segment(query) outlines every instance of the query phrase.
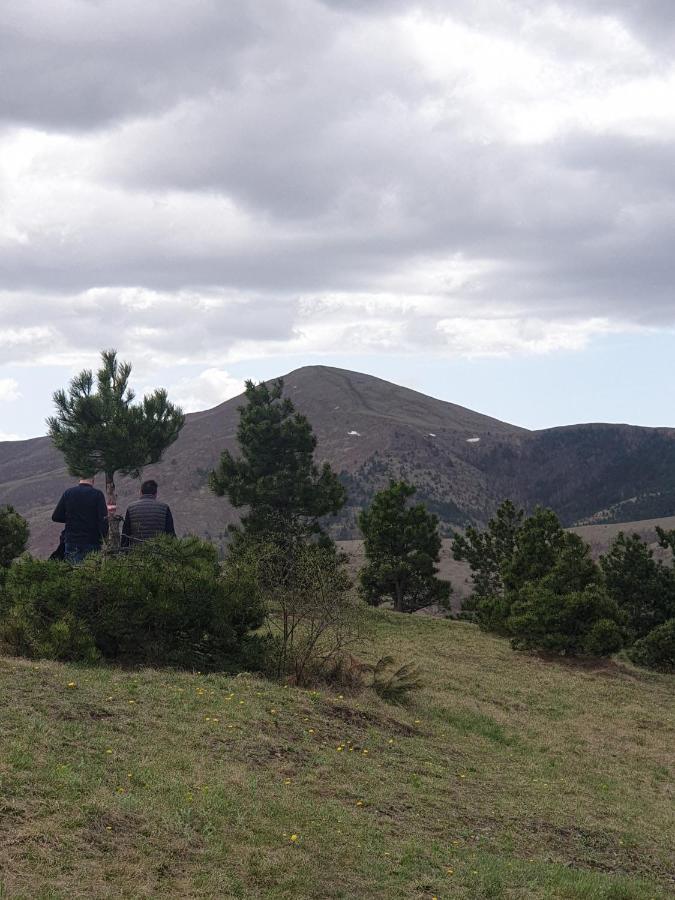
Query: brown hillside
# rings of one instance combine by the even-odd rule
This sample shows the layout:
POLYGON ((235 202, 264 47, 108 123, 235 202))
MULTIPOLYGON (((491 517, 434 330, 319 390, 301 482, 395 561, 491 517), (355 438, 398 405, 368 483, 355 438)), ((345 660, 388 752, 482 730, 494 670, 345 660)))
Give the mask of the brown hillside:
MULTIPOLYGON (((614 425, 583 425, 532 432, 370 376, 323 366, 299 368, 285 377, 286 390, 300 411, 308 416, 318 437, 318 459, 329 461, 342 477, 350 496, 349 506, 330 527, 337 538, 356 538, 355 517, 359 508, 392 477, 404 477, 418 485, 418 497, 439 515, 445 531, 470 522, 483 523, 505 496, 531 508, 538 503, 555 508, 567 526, 585 520, 596 522, 644 519, 671 515, 675 510, 675 441, 671 430, 614 425)), ((206 411, 189 415, 179 440, 169 449, 163 462, 143 473, 159 479, 163 499, 171 503, 179 532, 204 535, 219 543, 225 541, 227 525, 237 517, 226 501, 212 496, 207 487, 208 475, 225 447, 236 451, 235 438, 241 396, 206 411)), ((0 443, 0 504, 11 503, 31 521, 33 551, 43 555, 56 544, 60 527, 50 522, 51 512, 63 488, 71 482, 59 454, 53 450, 47 437, 28 441, 0 443)), ((120 510, 137 492, 137 482, 120 481, 120 510)))

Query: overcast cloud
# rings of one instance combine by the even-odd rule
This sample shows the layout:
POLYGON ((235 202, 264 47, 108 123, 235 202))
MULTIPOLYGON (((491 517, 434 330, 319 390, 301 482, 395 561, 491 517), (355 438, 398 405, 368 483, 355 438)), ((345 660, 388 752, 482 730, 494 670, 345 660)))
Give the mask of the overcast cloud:
POLYGON ((62 0, 6 0, 0 8, 0 398, 4 410, 21 393, 21 384, 3 376, 3 366, 82 365, 113 342, 146 372, 154 365, 175 368, 175 390, 189 409, 214 403, 241 387, 226 369, 236 361, 295 354, 330 362, 330 353, 421 353, 444 357, 551 353, 586 347, 596 336, 674 327, 675 131, 675 5, 669 0, 569 0, 555 4, 529 0, 257 0, 239 4, 208 0, 62 0), (187 380, 179 368, 202 366, 202 375, 187 380))

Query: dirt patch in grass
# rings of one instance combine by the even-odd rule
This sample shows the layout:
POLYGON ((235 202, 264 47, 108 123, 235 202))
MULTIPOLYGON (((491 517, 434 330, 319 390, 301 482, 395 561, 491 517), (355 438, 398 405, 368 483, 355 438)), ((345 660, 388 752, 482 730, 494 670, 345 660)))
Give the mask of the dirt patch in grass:
POLYGON ((419 729, 391 717, 336 703, 327 702, 322 705, 322 711, 332 718, 337 719, 363 731, 374 726, 384 732, 407 736, 413 736, 423 734, 419 729))

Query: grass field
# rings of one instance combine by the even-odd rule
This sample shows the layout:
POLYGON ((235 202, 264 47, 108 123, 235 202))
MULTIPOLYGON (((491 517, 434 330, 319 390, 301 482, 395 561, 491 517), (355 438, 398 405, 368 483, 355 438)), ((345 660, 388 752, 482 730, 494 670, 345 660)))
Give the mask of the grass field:
POLYGON ((0 897, 5 898, 457 898, 661 898, 675 896, 672 878, 675 720, 675 680, 618 664, 570 665, 514 654, 505 641, 486 636, 468 623, 373 613, 373 637, 364 657, 389 653, 421 665, 427 686, 406 709, 389 706, 367 692, 353 698, 328 689, 306 692, 246 676, 234 678, 162 671, 133 672, 0 658, 0 897))

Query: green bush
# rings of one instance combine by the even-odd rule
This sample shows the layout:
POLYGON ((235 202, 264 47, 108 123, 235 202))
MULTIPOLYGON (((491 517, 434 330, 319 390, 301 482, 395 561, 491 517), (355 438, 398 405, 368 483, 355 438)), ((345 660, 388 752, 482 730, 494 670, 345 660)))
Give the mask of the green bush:
POLYGON ((509 626, 510 605, 508 596, 493 595, 476 599, 472 619, 484 631, 502 635, 510 635, 509 626))
POLYGON ((0 604, 0 641, 11 651, 25 656, 64 659, 91 659, 97 656, 149 665, 170 665, 208 669, 233 669, 255 662, 261 649, 257 638, 249 634, 263 623, 262 608, 256 603, 254 586, 244 581, 241 573, 221 572, 215 547, 195 538, 177 540, 161 536, 127 553, 107 558, 93 553, 81 566, 27 559, 13 566, 9 571, 0 604))
POLYGON ((29 535, 29 526, 25 520, 12 506, 8 505, 0 508, 0 569, 5 569, 19 556, 25 551, 29 535))
POLYGON ((675 617, 671 619, 654 629, 643 638, 637 641, 629 650, 629 658, 638 665, 665 672, 675 672, 675 617))
POLYGON ((620 626, 620 614, 616 603, 600 586, 591 584, 583 590, 560 594, 540 583, 528 583, 518 594, 518 600, 513 604, 508 622, 514 649, 541 650, 566 655, 578 655, 607 656, 617 651, 622 646, 622 636, 620 626))

